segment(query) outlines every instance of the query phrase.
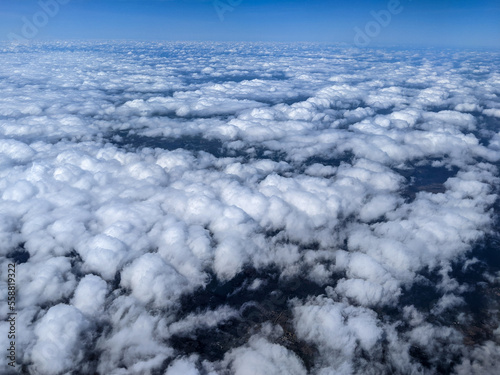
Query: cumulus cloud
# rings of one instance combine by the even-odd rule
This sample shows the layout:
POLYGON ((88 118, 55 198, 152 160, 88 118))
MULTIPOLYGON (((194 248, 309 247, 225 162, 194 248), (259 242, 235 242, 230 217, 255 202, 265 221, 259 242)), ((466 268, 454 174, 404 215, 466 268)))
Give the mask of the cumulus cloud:
POLYGON ((335 302, 327 298, 318 297, 294 308, 294 323, 298 337, 310 342, 317 344, 321 354, 333 370, 345 371, 348 367, 352 371, 351 365, 357 352, 362 349, 370 352, 381 338, 382 330, 377 326, 378 322, 374 312, 364 308, 359 308, 335 302))
POLYGON ((88 321, 84 318, 83 314, 74 307, 68 305, 60 304, 50 308, 40 321, 37 324, 34 330, 37 340, 34 345, 31 354, 33 362, 33 367, 36 372, 44 374, 59 374, 66 373, 77 366, 79 367, 84 358, 85 341, 82 337, 90 327, 88 321))
POLYGON ((104 305, 108 288, 107 283, 99 277, 88 273, 80 282, 74 292, 74 296, 71 302, 73 306, 86 315, 96 316, 103 313, 104 305))
MULTIPOLYGON (((68 373, 79 366, 90 373, 113 374, 188 373, 342 374, 361 373, 486 373, 498 365, 498 324, 489 312, 494 306, 471 306, 471 294, 491 289, 495 282, 488 255, 497 234, 500 134, 497 129, 499 77, 496 52, 460 51, 359 50, 315 45, 177 43, 65 42, 0 47, 0 257, 2 267, 17 261, 19 332, 18 361, 33 373, 68 373), (258 319, 252 322, 241 313, 241 306, 255 306, 258 319), (475 308, 489 325, 477 328, 475 308), (481 76, 476 76, 470 61, 481 62, 481 76), (210 337, 209 348, 194 343, 201 337, 210 337), (180 344, 176 337, 190 339, 180 344)), ((0 304, 0 315, 7 317, 7 303, 0 304)))
POLYGON ((176 295, 181 294, 186 283, 185 278, 181 275, 170 265, 163 261, 161 257, 156 254, 145 254, 124 269, 122 273, 121 284, 125 287, 131 289, 131 294, 140 301, 144 303, 152 303, 158 306, 167 306, 175 300, 176 295))
POLYGON ((287 373, 295 375, 305 375, 307 372, 300 360, 296 355, 280 345, 271 343, 266 338, 255 335, 250 338, 247 345, 232 350, 226 354, 224 361, 234 374, 239 375, 247 375, 256 373, 278 375, 278 374, 287 373))

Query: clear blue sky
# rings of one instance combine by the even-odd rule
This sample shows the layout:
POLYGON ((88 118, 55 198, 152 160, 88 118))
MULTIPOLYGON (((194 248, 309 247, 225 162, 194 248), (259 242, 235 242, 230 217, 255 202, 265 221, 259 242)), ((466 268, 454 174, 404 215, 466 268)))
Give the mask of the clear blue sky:
MULTIPOLYGON (((50 3, 56 1, 65 2, 69 0, 0 0, 0 39, 7 39, 14 34, 29 40, 62 39, 107 39, 225 41, 298 41, 341 42, 353 44, 358 29, 365 33, 368 22, 376 22, 371 12, 387 11, 390 1, 345 0, 341 1, 311 0, 266 1, 262 0, 70 0, 56 11, 51 7, 44 11, 39 1, 50 3), (24 24, 34 21, 35 30, 24 24)), ((398 44, 403 45, 426 45, 500 48, 500 0, 400 0, 399 13, 392 15, 387 25, 377 26, 372 23, 368 31, 372 36, 358 37, 363 42, 368 40, 370 45, 398 44)))

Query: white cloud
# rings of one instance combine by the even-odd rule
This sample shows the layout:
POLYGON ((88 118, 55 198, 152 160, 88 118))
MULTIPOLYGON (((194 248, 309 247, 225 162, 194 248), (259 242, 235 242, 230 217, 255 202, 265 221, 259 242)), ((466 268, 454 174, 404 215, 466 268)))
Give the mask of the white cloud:
POLYGON ((77 308, 86 315, 97 317, 103 312, 105 300, 108 289, 107 283, 99 277, 91 274, 89 274, 82 279, 75 290, 71 304, 77 308))
POLYGON ((226 354, 224 361, 235 375, 265 374, 276 375, 285 373, 296 375, 304 375, 307 373, 304 366, 296 355, 280 345, 271 343, 263 337, 257 335, 250 338, 247 345, 232 350, 226 354))
POLYGON ((76 366, 80 367, 84 357, 85 340, 83 340, 84 333, 90 328, 89 324, 81 313, 74 307, 67 305, 60 304, 50 308, 40 321, 37 324, 34 331, 37 339, 33 347, 31 356, 33 361, 33 367, 34 371, 42 374, 59 374, 66 373, 71 370, 76 366))

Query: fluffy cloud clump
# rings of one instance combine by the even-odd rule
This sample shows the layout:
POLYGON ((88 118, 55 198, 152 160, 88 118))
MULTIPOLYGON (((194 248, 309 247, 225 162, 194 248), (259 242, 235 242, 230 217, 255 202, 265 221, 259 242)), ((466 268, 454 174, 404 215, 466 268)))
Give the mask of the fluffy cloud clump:
MULTIPOLYGON (((481 51, 359 50, 316 45, 79 42, 0 46, 0 267, 16 261, 18 329, 16 365, 31 374, 95 373, 104 374, 373 374, 492 373, 499 364, 498 305, 498 266, 492 254, 498 241, 498 198, 500 150, 498 53, 481 51), (476 72, 471 60, 482 64, 481 75, 476 72)), ((2 296, 0 332, 7 335, 7 301, 2 296)))

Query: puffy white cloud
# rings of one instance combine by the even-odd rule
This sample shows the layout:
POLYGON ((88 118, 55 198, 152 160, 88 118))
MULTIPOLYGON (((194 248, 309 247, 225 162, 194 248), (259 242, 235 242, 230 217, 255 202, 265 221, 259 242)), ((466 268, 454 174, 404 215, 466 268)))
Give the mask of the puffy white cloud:
POLYGON ((131 294, 138 300, 144 303, 152 303, 156 306, 168 306, 175 302, 177 296, 182 293, 187 283, 186 279, 178 273, 176 269, 167 263, 157 254, 145 254, 123 269, 121 280, 121 285, 131 289, 131 294))
POLYGON ((294 324, 298 337, 308 342, 316 344, 325 364, 332 367, 333 371, 345 372, 354 370, 352 363, 359 350, 363 349, 369 352, 381 340, 383 331, 378 325, 376 314, 368 309, 345 305, 324 297, 317 297, 303 304, 299 304, 294 307, 294 324))
POLYGON ((193 362, 197 359, 192 357, 190 358, 184 358, 176 359, 168 368, 165 375, 175 375, 179 374, 192 375, 199 375, 200 373, 193 362))
POLYGON ((226 354, 224 361, 235 375, 266 374, 275 375, 286 373, 296 375, 307 374, 306 370, 300 359, 292 352, 280 345, 269 342, 266 338, 256 335, 251 337, 246 345, 232 350, 226 354))
POLYGON ((74 307, 68 305, 61 304, 51 307, 43 317, 38 322, 34 330, 37 339, 33 346, 31 356, 33 363, 33 370, 38 373, 45 374, 62 374, 81 366, 81 363, 84 359, 86 341, 85 343, 84 336, 90 325, 83 315, 74 307))
POLYGON ((95 349, 101 354, 98 359, 97 370, 102 373, 117 374, 129 373, 134 374, 142 374, 150 372, 162 365, 164 361, 172 356, 173 350, 165 343, 163 333, 159 328, 161 324, 161 319, 157 314, 153 315, 147 312, 138 304, 136 298, 121 296, 113 300, 106 313, 111 329, 105 334, 99 336, 95 349))
POLYGON ((10 139, 2 139, 0 142, 0 152, 2 156, 7 158, 7 160, 11 160, 14 164, 21 163, 25 163, 31 161, 31 160, 35 154, 35 151, 25 143, 10 139))
POLYGON ((33 262, 28 262, 17 266, 18 270, 17 282, 25 287, 19 289, 18 295, 20 307, 26 307, 35 305, 52 304, 56 304, 71 296, 77 284, 74 275, 71 271, 71 261, 66 257, 54 257, 45 261, 33 262))
POLYGON ((484 109, 483 112, 486 115, 496 117, 500 117, 500 109, 496 108, 493 108, 489 109, 484 109))
POLYGON ((107 284, 104 280, 97 276, 91 274, 85 276, 79 283, 74 293, 71 303, 74 307, 78 308, 81 312, 87 315, 96 317, 103 312, 105 300, 108 290, 107 284))
POLYGON ((104 234, 99 234, 83 245, 79 248, 79 252, 81 255, 87 269, 92 272, 97 272, 108 280, 114 278, 114 277, 126 255, 127 249, 124 243, 118 239, 104 234))

